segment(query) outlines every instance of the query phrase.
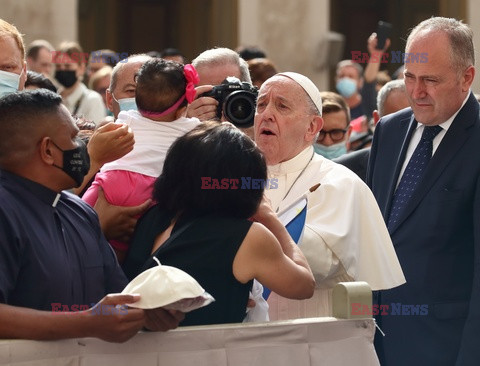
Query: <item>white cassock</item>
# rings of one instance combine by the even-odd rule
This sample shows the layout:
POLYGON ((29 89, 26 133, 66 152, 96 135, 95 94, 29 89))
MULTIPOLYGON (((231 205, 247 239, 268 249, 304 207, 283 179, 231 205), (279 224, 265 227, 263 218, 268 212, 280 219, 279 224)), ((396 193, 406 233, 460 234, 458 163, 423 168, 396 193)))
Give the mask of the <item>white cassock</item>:
POLYGON ((332 315, 331 298, 333 286, 339 282, 352 281, 367 281, 373 290, 390 289, 406 282, 384 221, 375 199, 369 188, 357 175, 346 168, 314 153, 313 147, 308 147, 293 159, 268 167, 268 178, 278 180, 278 189, 267 189, 266 195, 271 201, 273 210, 283 210, 317 183, 321 184, 316 190, 308 195, 306 223, 299 245, 313 272, 316 282, 316 288, 312 298, 305 300, 293 300, 284 298, 272 292, 268 300, 270 320, 279 320, 332 315))

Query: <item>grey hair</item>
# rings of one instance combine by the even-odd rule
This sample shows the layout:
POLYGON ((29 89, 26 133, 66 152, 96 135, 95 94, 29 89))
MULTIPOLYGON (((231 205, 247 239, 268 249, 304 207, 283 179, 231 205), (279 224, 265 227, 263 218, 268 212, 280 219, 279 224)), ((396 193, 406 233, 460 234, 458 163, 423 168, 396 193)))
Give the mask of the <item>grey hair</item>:
POLYGON ((426 32, 441 32, 446 33, 450 41, 450 57, 453 67, 460 73, 470 66, 475 65, 475 52, 473 42, 473 31, 467 24, 453 18, 437 17, 432 17, 419 23, 411 32, 408 37, 406 45, 406 51, 410 48, 411 44, 416 38, 419 35, 426 32))
POLYGON ((383 117, 385 109, 384 108, 386 99, 387 99, 391 92, 396 91, 405 92, 405 84, 403 79, 396 79, 388 82, 380 89, 377 95, 377 109, 380 117, 383 117))
POLYGON ((222 65, 231 64, 238 66, 240 73, 240 78, 242 82, 247 82, 251 84, 251 79, 248 64, 244 59, 240 57, 238 53, 228 48, 212 48, 201 53, 192 61, 192 65, 196 68, 216 66, 222 65))
POLYGON ((339 61, 336 67, 336 75, 338 75, 341 69, 348 66, 354 67, 357 70, 359 79, 361 79, 363 76, 363 69, 361 65, 360 64, 349 59, 339 61))
POLYGON ((112 71, 110 84, 109 87, 109 91, 113 93, 114 89, 115 90, 118 79, 118 73, 120 73, 127 64, 136 63, 143 63, 151 59, 152 59, 152 57, 146 54, 135 54, 130 56, 129 55, 128 59, 123 60, 118 62, 115 66, 112 71))
POLYGON ((53 46, 47 41, 42 39, 38 39, 31 42, 27 48, 26 55, 26 56, 31 58, 37 61, 38 55, 41 49, 45 49, 51 53, 55 50, 53 46))
POLYGON ((306 99, 308 108, 307 112, 308 114, 317 115, 321 116, 322 115, 318 109, 313 101, 307 93, 305 93, 307 97, 306 99))
MULTIPOLYGON (((307 109, 307 114, 322 116, 321 110, 320 112, 317 107, 311 98, 305 90, 307 109)), ((320 133, 320 131, 319 130, 312 141, 312 145, 317 141, 320 133)))

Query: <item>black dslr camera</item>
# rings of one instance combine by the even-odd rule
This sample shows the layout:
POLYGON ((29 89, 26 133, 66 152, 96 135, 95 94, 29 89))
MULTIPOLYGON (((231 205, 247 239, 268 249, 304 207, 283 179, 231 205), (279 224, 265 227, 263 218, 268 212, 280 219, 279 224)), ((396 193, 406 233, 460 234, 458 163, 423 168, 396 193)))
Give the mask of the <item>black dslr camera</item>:
POLYGON ((222 110, 226 119, 237 127, 246 128, 253 125, 256 103, 258 92, 257 88, 246 82, 241 82, 237 77, 227 77, 220 85, 214 86, 212 90, 201 95, 201 97, 207 96, 216 99, 218 102, 218 106, 216 115, 219 120, 222 116, 222 110))

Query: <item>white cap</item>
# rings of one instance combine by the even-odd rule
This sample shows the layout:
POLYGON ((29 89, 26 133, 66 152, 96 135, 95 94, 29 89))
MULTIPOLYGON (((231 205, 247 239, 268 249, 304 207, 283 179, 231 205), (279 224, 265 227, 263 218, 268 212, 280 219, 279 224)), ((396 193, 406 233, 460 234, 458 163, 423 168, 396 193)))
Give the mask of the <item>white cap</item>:
POLYGON ((181 305, 189 307, 183 311, 189 310, 196 308, 209 304, 214 299, 209 295, 205 297, 206 292, 195 279, 185 272, 178 268, 164 265, 158 265, 141 273, 130 282, 121 293, 124 294, 140 294, 140 300, 134 303, 128 305, 135 308, 148 309, 163 307, 167 307, 178 302, 180 303, 175 305, 181 305), (207 301, 198 301, 198 298, 203 296, 207 301), (196 301, 184 302, 188 299, 196 301))
POLYGON ((322 102, 320 92, 314 83, 307 77, 301 74, 294 72, 283 72, 276 75, 281 75, 289 78, 293 80, 301 86, 309 96, 317 108, 321 117, 322 114, 322 102))

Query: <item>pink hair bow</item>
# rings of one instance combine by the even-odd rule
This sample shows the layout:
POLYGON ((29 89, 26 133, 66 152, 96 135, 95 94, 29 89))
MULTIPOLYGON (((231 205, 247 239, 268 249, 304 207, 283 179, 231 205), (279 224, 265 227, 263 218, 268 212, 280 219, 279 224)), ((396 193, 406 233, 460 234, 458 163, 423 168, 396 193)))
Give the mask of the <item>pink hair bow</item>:
POLYGON ((189 64, 185 64, 187 65, 184 65, 184 75, 187 81, 185 96, 186 98, 188 103, 191 103, 195 98, 196 93, 195 86, 199 81, 199 77, 197 72, 193 65, 189 64))

